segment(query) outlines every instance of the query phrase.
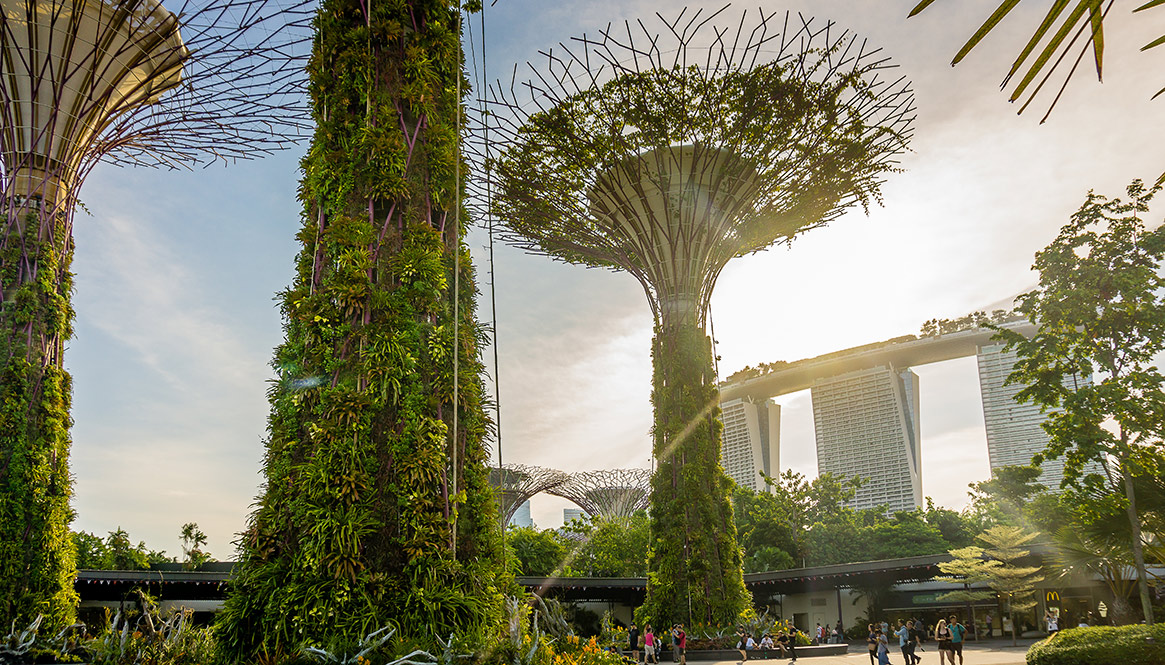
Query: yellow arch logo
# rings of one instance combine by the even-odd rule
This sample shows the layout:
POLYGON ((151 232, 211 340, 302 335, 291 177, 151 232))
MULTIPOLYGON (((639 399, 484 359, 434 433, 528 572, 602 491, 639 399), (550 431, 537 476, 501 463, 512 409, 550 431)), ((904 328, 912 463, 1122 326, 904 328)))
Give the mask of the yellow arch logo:
POLYGON ((1055 601, 1058 602, 1061 600, 1058 592, 1054 591, 1049 591, 1046 595, 1046 601, 1051 602, 1055 601))

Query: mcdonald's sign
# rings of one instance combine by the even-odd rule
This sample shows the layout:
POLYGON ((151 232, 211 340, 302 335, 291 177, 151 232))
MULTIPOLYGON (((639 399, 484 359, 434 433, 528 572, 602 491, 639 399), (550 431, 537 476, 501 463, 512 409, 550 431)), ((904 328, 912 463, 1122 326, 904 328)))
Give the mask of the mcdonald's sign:
POLYGON ((1048 591, 1046 594, 1046 602, 1060 602, 1060 594, 1056 591, 1048 591))

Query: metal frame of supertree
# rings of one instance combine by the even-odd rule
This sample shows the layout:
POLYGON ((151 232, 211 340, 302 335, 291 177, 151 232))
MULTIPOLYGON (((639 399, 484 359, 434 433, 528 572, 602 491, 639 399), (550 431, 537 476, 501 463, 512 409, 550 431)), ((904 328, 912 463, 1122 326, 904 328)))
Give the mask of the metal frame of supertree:
POLYGON ((835 23, 760 11, 756 25, 747 25, 747 11, 731 29, 712 26, 711 40, 699 46, 713 20, 728 8, 710 12, 683 10, 673 21, 657 15, 665 28, 656 35, 641 21, 601 30, 597 39, 584 36, 543 53, 544 68, 527 62, 532 77, 518 83, 516 65, 510 83, 493 82, 483 96, 484 113, 477 120, 471 146, 478 177, 472 183, 475 204, 483 216, 498 215, 507 241, 530 252, 570 262, 630 272, 643 286, 657 322, 666 317, 669 299, 693 298, 699 323, 704 324, 715 280, 731 258, 760 250, 832 221, 854 203, 869 206, 870 187, 851 189, 844 197, 827 203, 796 200, 797 186, 808 186, 837 164, 820 151, 828 148, 813 123, 791 129, 794 133, 764 132, 740 133, 780 110, 732 107, 735 81, 763 72, 762 85, 785 78, 814 85, 845 79, 858 84, 839 88, 848 94, 838 109, 862 122, 864 144, 879 155, 866 185, 881 183, 877 173, 888 170, 912 133, 913 96, 904 77, 882 78, 893 67, 881 53, 835 23), (730 194, 713 193, 714 202, 728 205, 727 214, 685 211, 688 218, 664 228, 636 214, 653 194, 635 188, 668 186, 669 171, 680 170, 689 184, 731 188, 730 194), (517 146, 535 146, 543 167, 521 174, 497 172, 507 150, 517 146), (517 227, 495 199, 508 188, 527 198, 522 212, 536 216, 517 227), (685 118, 628 118, 627 99, 641 103, 635 112, 684 109, 685 118), (551 124, 566 135, 538 146, 547 136, 537 130, 551 124), (640 91, 616 90, 620 78, 634 83, 640 91), (646 86, 667 98, 643 99, 646 86), (657 124, 649 130, 635 120, 649 120, 657 124), (811 224, 803 224, 804 212, 814 213, 811 224), (513 176, 527 176, 516 188, 513 176), (540 180, 549 174, 558 176, 550 183, 540 180))
POLYGON ((800 15, 746 12, 718 27, 728 5, 716 10, 684 10, 654 31, 644 21, 606 27, 595 37, 582 36, 545 52, 542 67, 528 63, 530 78, 519 83, 516 66, 508 85, 497 82, 484 91, 473 147, 478 178, 474 198, 486 215, 497 218, 507 241, 527 251, 576 264, 627 271, 641 284, 653 312, 653 456, 657 461, 651 501, 652 539, 647 611, 658 622, 684 617, 681 597, 686 596, 688 621, 731 621, 747 604, 727 489, 730 485, 719 462, 721 428, 715 386, 715 355, 706 333, 711 296, 718 276, 732 258, 764 249, 832 221, 853 205, 879 201, 879 186, 910 138, 914 107, 908 81, 891 75, 889 59, 850 32, 800 15))
POLYGON ((647 469, 632 468, 628 469, 594 470, 567 474, 565 481, 554 487, 544 490, 549 494, 568 499, 592 516, 610 519, 623 519, 631 517, 637 512, 648 508, 651 495, 651 471, 647 469))
POLYGON ((491 467, 490 472, 490 484, 494 487, 499 505, 499 519, 503 528, 508 524, 519 507, 533 496, 543 492, 550 492, 568 480, 568 474, 555 469, 521 464, 506 464, 500 467, 491 467))
MULTIPOLYGON (((303 70, 316 0, 184 0, 174 13, 152 0, 3 0, 0 18, 0 211, 4 218, 0 253, 13 242, 27 243, 27 217, 34 214, 40 227, 36 236, 41 242, 65 242, 71 237, 73 212, 81 186, 97 163, 185 168, 217 161, 228 162, 270 153, 306 137, 311 126, 304 94, 306 76, 303 70)), ((36 274, 35 260, 25 255, 15 284, 4 284, 6 294, 36 274)))
POLYGON ((18 518, 0 527, 0 538, 11 541, 0 567, 0 617, 14 619, 34 607, 49 615, 49 623, 71 622, 73 564, 67 530, 72 481, 68 469, 71 382, 63 366, 64 345, 71 333, 73 216, 84 181, 98 163, 182 168, 267 154, 306 137, 310 129, 304 64, 311 42, 316 0, 180 0, 172 12, 155 0, 0 0, 0 336, 0 391, 3 395, 0 414, 0 506, 18 518))

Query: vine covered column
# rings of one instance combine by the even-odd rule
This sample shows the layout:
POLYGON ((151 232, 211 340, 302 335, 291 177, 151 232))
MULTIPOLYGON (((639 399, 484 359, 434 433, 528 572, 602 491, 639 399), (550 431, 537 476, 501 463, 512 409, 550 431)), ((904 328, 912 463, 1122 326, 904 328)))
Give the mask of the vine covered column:
POLYGON ((72 274, 71 199, 57 207, 32 198, 9 195, 6 217, 0 219, 0 288, 4 297, 0 309, 0 499, 0 625, 21 627, 42 614, 47 626, 63 626, 73 622, 77 600, 73 587, 74 551, 69 531, 72 484, 69 471, 71 379, 62 364, 62 350, 72 331, 72 274))
POLYGON ((657 461, 650 512, 652 529, 647 597, 643 620, 665 626, 673 623, 721 625, 733 624, 751 601, 742 579, 742 562, 730 500, 731 483, 720 463, 721 428, 719 402, 709 338, 690 316, 677 321, 666 318, 656 327, 653 343, 653 400, 654 409, 653 452, 657 461))
POLYGON ((437 0, 324 0, 315 21, 317 35, 309 65, 311 102, 317 129, 305 160, 300 195, 304 208, 295 280, 281 298, 287 340, 274 352, 279 381, 272 388, 264 489, 243 539, 231 595, 216 627, 224 660, 251 663, 259 654, 277 661, 290 659, 305 645, 348 645, 380 627, 394 625, 400 637, 432 646, 434 636, 481 636, 501 620, 501 544, 488 478, 482 372, 477 352, 485 334, 474 318, 475 289, 468 251, 462 242, 465 217, 458 208, 461 183, 458 80, 462 75, 458 4, 437 0))

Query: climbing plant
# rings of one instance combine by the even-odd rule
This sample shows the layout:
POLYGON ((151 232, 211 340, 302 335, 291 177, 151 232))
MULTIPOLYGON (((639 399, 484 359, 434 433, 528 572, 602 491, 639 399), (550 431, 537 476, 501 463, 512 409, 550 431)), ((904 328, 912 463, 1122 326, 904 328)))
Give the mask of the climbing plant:
POLYGON ((74 563, 73 541, 69 532, 71 480, 68 470, 71 380, 61 364, 62 350, 72 331, 71 275, 72 241, 67 216, 48 206, 43 210, 16 207, 16 214, 0 221, 0 273, 0 405, 0 625, 24 625, 43 614, 46 625, 63 626, 73 621, 77 599, 73 589, 74 563))
POLYGON ((468 253, 462 242, 466 217, 459 209, 459 89, 464 92, 457 4, 439 0, 324 0, 315 21, 316 37, 308 67, 315 134, 303 163, 300 196, 304 209, 294 283, 280 297, 286 337, 273 358, 279 377, 269 390, 271 409, 263 491, 243 537, 231 593, 216 625, 222 659, 231 663, 293 656, 303 644, 339 645, 391 624, 401 639, 431 642, 434 636, 485 634, 501 623, 501 540, 487 474, 485 441, 490 425, 482 406, 484 388, 478 350, 485 335, 473 316, 476 292, 468 253))

